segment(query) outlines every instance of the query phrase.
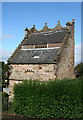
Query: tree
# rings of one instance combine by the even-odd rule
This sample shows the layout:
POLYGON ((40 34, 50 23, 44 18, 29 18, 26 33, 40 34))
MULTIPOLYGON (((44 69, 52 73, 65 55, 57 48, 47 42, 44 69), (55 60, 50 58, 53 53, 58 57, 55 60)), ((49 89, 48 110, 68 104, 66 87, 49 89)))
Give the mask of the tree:
POLYGON ((8 64, 5 64, 2 60, 0 63, 0 78, 2 78, 2 83, 6 82, 5 81, 6 76, 8 69, 8 64))
POLYGON ((2 70, 5 64, 2 60, 0 63, 0 68, 2 68, 2 70))
POLYGON ((78 64, 75 68, 75 69, 77 72, 78 73, 79 73, 82 78, 83 74, 83 63, 78 64))

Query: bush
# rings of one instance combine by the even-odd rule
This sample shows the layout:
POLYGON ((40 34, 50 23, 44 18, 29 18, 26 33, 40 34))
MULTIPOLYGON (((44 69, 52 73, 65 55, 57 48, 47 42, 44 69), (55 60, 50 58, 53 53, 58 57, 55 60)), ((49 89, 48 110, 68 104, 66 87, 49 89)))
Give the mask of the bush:
POLYGON ((8 94, 3 92, 2 93, 2 111, 7 111, 8 109, 8 94))
POLYGON ((23 116, 31 117, 46 118, 58 118, 56 119, 63 118, 65 119, 70 118, 81 118, 82 120, 81 105, 81 79, 73 79, 71 80, 65 79, 63 80, 55 80, 47 82, 41 82, 34 80, 26 81, 22 81, 24 82, 15 85, 14 88, 14 109, 15 113, 20 115, 23 116))
POLYGON ((78 74, 81 78, 83 75, 83 63, 81 63, 76 66, 75 67, 76 72, 77 70, 77 76, 78 74))

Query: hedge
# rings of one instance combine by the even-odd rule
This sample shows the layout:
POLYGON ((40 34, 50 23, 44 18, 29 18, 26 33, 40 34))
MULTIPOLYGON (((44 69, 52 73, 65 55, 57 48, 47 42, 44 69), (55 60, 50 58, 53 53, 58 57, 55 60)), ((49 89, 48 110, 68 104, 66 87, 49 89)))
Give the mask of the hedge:
POLYGON ((14 112, 19 115, 21 116, 25 116, 33 118, 33 117, 38 118, 54 118, 58 119, 63 118, 65 119, 70 118, 79 118, 77 119, 81 118, 82 120, 81 103, 81 79, 73 79, 71 80, 66 79, 62 80, 54 80, 46 82, 42 82, 35 80, 28 80, 21 82, 23 83, 15 84, 13 91, 14 89, 14 112))
POLYGON ((2 92, 2 111, 7 111, 8 109, 8 99, 9 95, 6 93, 2 92))

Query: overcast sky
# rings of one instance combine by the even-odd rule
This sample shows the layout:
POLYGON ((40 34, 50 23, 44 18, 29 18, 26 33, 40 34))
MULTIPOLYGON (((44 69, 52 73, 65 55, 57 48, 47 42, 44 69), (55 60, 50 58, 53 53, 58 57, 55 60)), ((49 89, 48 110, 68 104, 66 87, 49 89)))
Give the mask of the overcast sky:
MULTIPOLYGON (((37 3, 37 2, 2 2, 2 38, 0 38, 0 41, 2 41, 2 47, 0 50, 1 51, 2 51, 3 60, 6 61, 7 59, 16 48, 23 39, 25 34, 24 30, 25 28, 26 27, 31 28, 35 23, 36 28, 41 31, 46 21, 49 28, 53 28, 57 25, 58 19, 63 27, 67 27, 66 26, 67 21, 71 22, 74 17, 75 21, 75 57, 75 65, 81 62, 81 48, 80 50, 81 44, 81 2, 41 2, 37 3)), ((1 53, 0 55, 1 57, 1 53)))

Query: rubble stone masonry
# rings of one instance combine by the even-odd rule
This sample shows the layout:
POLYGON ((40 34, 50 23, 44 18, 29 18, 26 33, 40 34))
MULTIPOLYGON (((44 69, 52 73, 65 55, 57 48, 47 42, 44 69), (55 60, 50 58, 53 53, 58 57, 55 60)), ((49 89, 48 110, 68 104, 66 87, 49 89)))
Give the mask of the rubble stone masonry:
POLYGON ((74 23, 71 23, 71 25, 67 26, 70 32, 70 35, 64 48, 59 62, 57 68, 58 66, 57 77, 59 79, 61 79, 66 77, 67 78, 72 79, 70 78, 75 78, 74 69, 74 23))
POLYGON ((56 78, 55 73, 55 69, 56 65, 54 64, 17 64, 19 65, 15 64, 13 64, 9 67, 11 68, 10 72, 11 74, 9 78, 9 88, 10 94, 9 92, 10 98, 10 99, 13 98, 13 89, 14 83, 22 82, 24 80, 31 80, 29 79, 35 80, 39 80, 43 81, 55 79, 56 78))

